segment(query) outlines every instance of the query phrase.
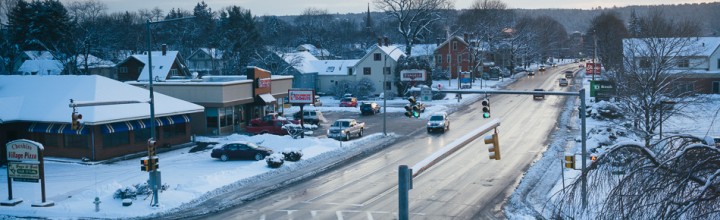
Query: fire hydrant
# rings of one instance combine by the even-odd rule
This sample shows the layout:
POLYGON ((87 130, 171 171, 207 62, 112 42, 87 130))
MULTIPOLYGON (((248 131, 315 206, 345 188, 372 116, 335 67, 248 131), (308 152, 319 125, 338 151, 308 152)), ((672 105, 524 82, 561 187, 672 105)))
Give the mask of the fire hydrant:
POLYGON ((99 212, 100 209, 99 206, 101 202, 99 198, 97 197, 96 196, 93 203, 95 204, 95 211, 98 212, 99 212))

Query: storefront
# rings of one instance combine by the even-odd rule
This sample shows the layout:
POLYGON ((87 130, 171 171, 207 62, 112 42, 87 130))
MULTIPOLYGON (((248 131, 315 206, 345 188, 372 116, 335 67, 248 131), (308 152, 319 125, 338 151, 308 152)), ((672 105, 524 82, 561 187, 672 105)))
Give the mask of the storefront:
MULTIPOLYGON (((276 112, 278 100, 287 97, 287 92, 292 86, 293 76, 274 76, 269 71, 256 67, 247 67, 246 75, 226 76, 205 76, 201 79, 162 81, 153 83, 155 91, 169 96, 197 104, 205 107, 205 121, 192 124, 193 133, 208 135, 223 135, 242 132, 252 118, 257 118, 272 112, 276 112)), ((137 86, 145 86, 146 82, 129 82, 137 86)))

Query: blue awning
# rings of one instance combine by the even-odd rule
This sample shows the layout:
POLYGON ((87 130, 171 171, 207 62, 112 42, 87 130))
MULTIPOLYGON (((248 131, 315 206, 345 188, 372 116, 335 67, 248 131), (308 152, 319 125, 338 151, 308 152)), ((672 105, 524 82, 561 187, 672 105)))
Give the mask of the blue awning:
POLYGON ((104 134, 120 132, 125 132, 129 131, 134 130, 134 125, 130 122, 116 122, 118 123, 113 123, 102 125, 102 131, 104 134))
MULTIPOLYGON (((190 122, 190 118, 186 115, 172 115, 174 116, 164 117, 159 117, 155 119, 156 123, 155 122, 155 126, 159 126, 158 127, 167 125, 180 124, 188 123, 190 122)), ((138 120, 132 121, 131 125, 136 129, 142 129, 149 128, 150 124, 150 119, 144 119, 142 120, 138 120)))
POLYGON ((72 130, 71 126, 70 124, 46 123, 32 123, 28 129, 28 132, 39 133, 65 134, 74 134, 76 135, 89 134, 88 129, 83 125, 81 125, 80 129, 76 130, 72 130))

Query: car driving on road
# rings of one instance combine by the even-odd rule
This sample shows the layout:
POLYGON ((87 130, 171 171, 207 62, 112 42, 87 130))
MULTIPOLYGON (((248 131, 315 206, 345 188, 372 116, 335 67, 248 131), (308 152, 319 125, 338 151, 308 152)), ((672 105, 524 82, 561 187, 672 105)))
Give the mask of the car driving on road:
POLYGON ((560 78, 559 81, 559 86, 568 86, 568 80, 565 78, 560 78))
POLYGON ((448 130, 450 129, 450 123, 446 112, 436 112, 431 115, 427 123, 427 129, 428 133, 432 132, 437 130, 442 132, 443 133, 448 130))
POLYGON ((362 115, 374 115, 381 112, 380 111, 381 108, 377 103, 373 102, 362 102, 362 104, 360 106, 360 110, 362 115))
MULTIPOLYGON (((545 98, 544 94, 533 94, 533 99, 538 99, 536 98, 543 99, 545 98)), ((542 89, 534 89, 534 91, 538 92, 542 92, 546 90, 542 89)))

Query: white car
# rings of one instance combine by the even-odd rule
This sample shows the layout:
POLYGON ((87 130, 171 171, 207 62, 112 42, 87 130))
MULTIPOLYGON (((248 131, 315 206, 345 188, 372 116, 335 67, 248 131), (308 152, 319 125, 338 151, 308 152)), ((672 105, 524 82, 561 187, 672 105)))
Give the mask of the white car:
POLYGON ((427 130, 429 133, 434 131, 437 130, 441 131, 443 133, 448 130, 450 129, 450 122, 448 118, 447 113, 443 112, 436 112, 431 115, 427 123, 427 130))

